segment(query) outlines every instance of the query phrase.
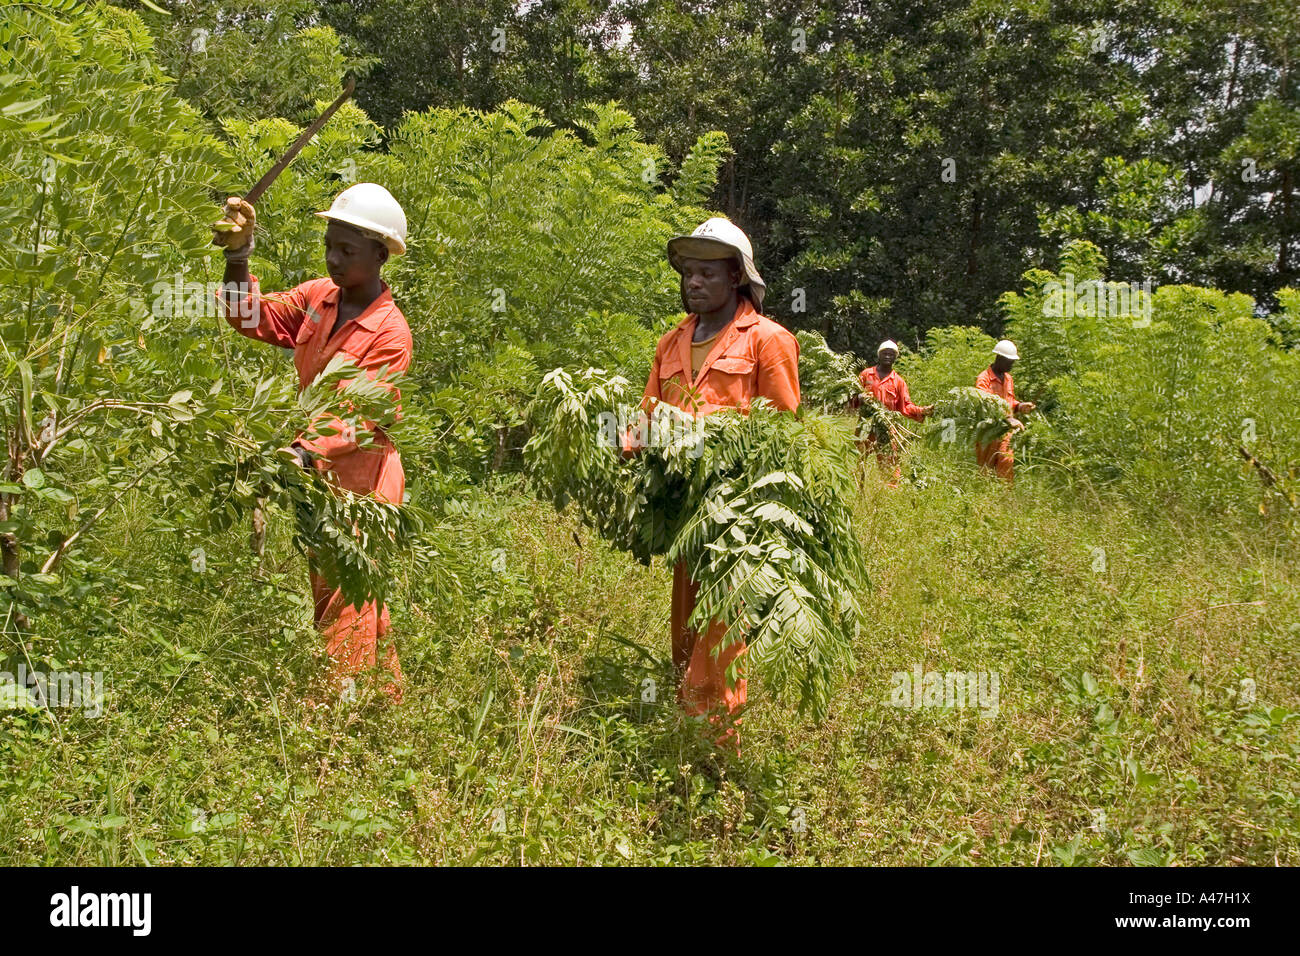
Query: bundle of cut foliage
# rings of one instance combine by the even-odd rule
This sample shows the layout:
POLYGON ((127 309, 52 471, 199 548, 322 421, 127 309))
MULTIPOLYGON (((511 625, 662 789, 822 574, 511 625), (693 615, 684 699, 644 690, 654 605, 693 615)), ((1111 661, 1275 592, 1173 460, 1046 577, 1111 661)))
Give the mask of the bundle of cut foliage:
POLYGON ((956 436, 977 444, 987 444, 1001 440, 1011 429, 1010 419, 1011 411, 1009 403, 997 396, 973 386, 950 388, 949 398, 936 403, 933 423, 926 436, 932 444, 952 442, 956 436))
POLYGON ((329 472, 303 469, 282 449, 299 434, 309 439, 349 431, 363 450, 374 443, 374 429, 400 433, 399 414, 392 392, 401 379, 383 369, 372 379, 340 354, 304 389, 294 394, 293 383, 285 379, 266 379, 257 384, 249 407, 201 405, 199 419, 211 434, 230 416, 230 428, 221 438, 232 454, 211 468, 209 479, 213 491, 208 523, 215 530, 226 528, 254 509, 274 504, 296 516, 295 542, 323 576, 341 589, 347 602, 358 606, 372 600, 383 603, 392 584, 394 563, 404 557, 426 572, 436 555, 425 535, 428 517, 413 506, 389 503, 338 488, 329 472))
POLYGON ((899 412, 886 408, 872 396, 870 392, 866 392, 861 396, 857 432, 860 438, 870 438, 880 445, 891 445, 904 448, 915 435, 907 426, 907 418, 899 412))
POLYGON ((905 446, 912 437, 904 416, 884 407, 868 392, 864 392, 859 377, 860 361, 851 353, 840 353, 831 349, 819 333, 801 330, 794 334, 800 345, 799 368, 801 401, 804 406, 818 408, 824 411, 840 410, 850 407, 856 398, 859 418, 857 433, 860 439, 873 438, 877 443, 905 446))
POLYGON ((797 689, 800 709, 824 715, 836 676, 848 666, 867 578, 848 503, 854 497, 854 437, 850 423, 837 416, 810 414, 796 417, 758 401, 747 416, 726 410, 698 419, 662 402, 644 417, 636 411, 628 381, 594 369, 574 374, 558 368, 547 375, 529 413, 535 429, 524 454, 537 489, 562 509, 572 501, 581 520, 612 543, 646 562, 660 554, 669 565, 684 562, 700 588, 690 626, 703 631, 710 621, 723 621, 729 629, 724 644, 746 639, 748 664, 781 695, 797 689), (629 426, 645 447, 632 458, 620 448, 629 426))

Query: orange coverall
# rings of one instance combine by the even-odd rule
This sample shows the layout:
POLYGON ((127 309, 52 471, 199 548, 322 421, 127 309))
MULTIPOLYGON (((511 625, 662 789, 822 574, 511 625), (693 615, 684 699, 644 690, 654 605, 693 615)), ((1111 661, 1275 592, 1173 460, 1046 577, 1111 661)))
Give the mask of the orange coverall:
MULTIPOLYGON (((793 411, 799 406, 798 343, 792 334, 776 322, 759 314, 748 299, 743 296, 733 320, 719 333, 707 358, 692 382, 691 342, 699 317, 693 313, 659 340, 642 403, 648 410, 657 401, 664 401, 695 414, 708 414, 721 408, 747 410, 752 399, 764 397, 781 409, 793 411), (692 388, 698 396, 693 398, 685 389, 692 388)), ((684 711, 695 716, 725 711, 732 723, 747 699, 747 681, 742 676, 732 688, 725 679, 728 666, 746 651, 743 640, 732 644, 725 652, 714 654, 727 631, 723 622, 711 622, 703 639, 686 625, 697 601, 698 584, 690 579, 684 562, 674 568, 671 620, 672 658, 675 670, 682 674, 678 697, 684 711)), ((735 738, 734 726, 727 729, 723 739, 735 738)))
MULTIPOLYGON (((227 316, 227 321, 244 336, 292 350, 301 391, 321 372, 336 353, 343 353, 373 378, 386 365, 391 373, 406 371, 412 359, 413 341, 409 327, 385 283, 381 295, 360 314, 330 335, 338 316, 339 288, 328 278, 310 280, 282 294, 262 297, 256 276, 252 276, 252 317, 227 316)), ((345 604, 341 593, 309 566, 316 626, 326 637, 326 650, 332 661, 332 680, 337 684, 376 666, 379 641, 389 632, 389 611, 370 601, 360 608, 345 604)), ((372 446, 361 450, 353 435, 342 434, 342 421, 333 418, 336 434, 295 442, 315 455, 314 467, 332 473, 340 487, 361 495, 371 494, 381 500, 401 505, 404 492, 404 472, 398 451, 383 431, 375 431, 372 446)), ((395 702, 400 702, 402 674, 394 645, 388 644, 384 661, 394 680, 383 688, 395 702)))
MULTIPOLYGON (((993 468, 998 476, 1010 483, 1013 479, 1013 466, 1014 458, 1008 434, 999 441, 975 445, 977 464, 985 468, 993 468)), ((1021 404, 1014 399, 1014 384, 1010 371, 999 377, 990 366, 980 373, 976 381, 976 387, 1006 400, 1009 404, 1012 416, 1016 415, 1021 404)))
MULTIPOLYGON (((921 408, 911 402, 907 384, 894 368, 882 380, 875 365, 865 368, 860 375, 860 382, 884 408, 894 411, 919 422, 925 420, 921 408)), ((893 479, 889 483, 891 487, 896 487, 901 477, 901 472, 898 462, 897 449, 892 447, 888 450, 877 449, 876 453, 879 466, 887 472, 892 465, 893 479)), ((862 444, 865 452, 875 442, 872 438, 862 444)))

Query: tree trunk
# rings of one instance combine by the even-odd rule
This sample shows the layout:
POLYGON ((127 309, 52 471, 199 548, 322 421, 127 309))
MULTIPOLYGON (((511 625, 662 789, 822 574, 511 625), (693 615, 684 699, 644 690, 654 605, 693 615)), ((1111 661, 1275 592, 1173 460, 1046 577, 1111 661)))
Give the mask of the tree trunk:
POLYGON ((1281 190, 1283 203, 1282 214, 1282 224, 1280 229, 1278 263, 1279 278, 1285 283, 1287 279, 1287 274, 1290 270, 1289 257, 1289 247, 1292 237, 1291 231, 1292 217, 1292 174, 1290 168, 1283 168, 1281 190))
MULTIPOLYGON (((24 447, 24 439, 21 422, 23 413, 20 407, 19 412, 20 424, 8 434, 8 467, 5 480, 15 483, 21 482, 24 473, 27 451, 24 447)), ((0 532, 0 568, 6 576, 15 581, 19 580, 21 573, 21 544, 15 532, 0 532)), ((14 495, 0 492, 0 522, 7 522, 11 518, 14 495)), ((13 618, 15 627, 20 631, 27 631, 30 627, 30 620, 15 608, 13 618)))
POLYGON ((491 471, 495 473, 500 471, 504 463, 507 451, 507 438, 509 429, 505 426, 501 426, 496 429, 496 438, 491 471))

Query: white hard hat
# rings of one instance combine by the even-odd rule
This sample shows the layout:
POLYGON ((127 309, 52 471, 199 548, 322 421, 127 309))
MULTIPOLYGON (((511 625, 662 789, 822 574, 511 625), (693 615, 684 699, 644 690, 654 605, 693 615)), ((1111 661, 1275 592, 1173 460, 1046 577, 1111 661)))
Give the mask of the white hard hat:
POLYGON ((740 261, 755 307, 761 310, 766 287, 754 264, 752 245, 745 233, 730 221, 721 217, 707 219, 688 236, 679 236, 669 240, 667 245, 669 261, 678 272, 682 272, 681 259, 691 258, 711 260, 716 259, 735 258, 740 261))
POLYGON ((406 251, 407 222, 403 209, 387 189, 375 183, 357 183, 344 190, 334 200, 329 210, 315 214, 321 217, 345 223, 383 242, 392 254, 401 255, 406 251))
POLYGON ((877 354, 888 349, 893 350, 896 354, 900 351, 897 343, 892 340, 886 340, 881 343, 877 350, 877 354))
POLYGON ((1003 339, 996 344, 993 349, 994 354, 1005 357, 1012 360, 1018 360, 1019 357, 1015 345, 1009 340, 1003 339))

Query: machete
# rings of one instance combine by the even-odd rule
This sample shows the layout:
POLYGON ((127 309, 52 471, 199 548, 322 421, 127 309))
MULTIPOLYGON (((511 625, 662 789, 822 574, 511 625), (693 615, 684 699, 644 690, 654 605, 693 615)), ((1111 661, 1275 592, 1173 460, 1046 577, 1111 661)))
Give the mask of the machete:
MULTIPOLYGON (((355 88, 355 79, 349 75, 342 93, 303 131, 282 156, 241 198, 251 204, 256 203, 265 192, 305 146, 333 115, 351 96, 355 88)), ((224 225, 229 229, 235 224, 222 222, 217 227, 224 225)))

